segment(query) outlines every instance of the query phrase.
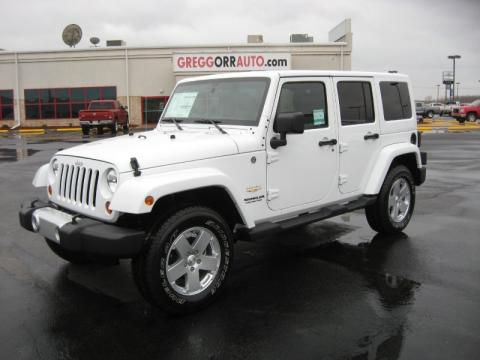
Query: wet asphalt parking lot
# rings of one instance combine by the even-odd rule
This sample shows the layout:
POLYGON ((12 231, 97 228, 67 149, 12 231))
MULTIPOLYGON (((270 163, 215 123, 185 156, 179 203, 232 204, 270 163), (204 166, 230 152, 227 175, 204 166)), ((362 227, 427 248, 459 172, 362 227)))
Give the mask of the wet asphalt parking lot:
POLYGON ((0 354, 3 359, 357 359, 478 359, 480 346, 480 132, 467 133, 424 135, 423 149, 429 153, 427 182, 417 189, 417 201, 414 216, 404 234, 394 237, 378 236, 370 229, 361 211, 317 223, 253 243, 241 242, 237 244, 233 271, 226 289, 218 301, 202 312, 184 317, 169 316, 145 303, 138 293, 129 272, 129 261, 123 261, 117 266, 94 265, 73 266, 55 256, 40 237, 19 227, 17 212, 23 199, 36 195, 46 198, 42 191, 36 191, 30 186, 35 170, 49 159, 56 150, 95 139, 83 139, 79 133, 17 137, 10 135, 0 136, 0 354))

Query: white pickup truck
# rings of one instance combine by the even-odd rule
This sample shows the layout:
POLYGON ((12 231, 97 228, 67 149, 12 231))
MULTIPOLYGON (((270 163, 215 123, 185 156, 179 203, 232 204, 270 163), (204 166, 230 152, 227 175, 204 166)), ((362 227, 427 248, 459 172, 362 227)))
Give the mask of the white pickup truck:
POLYGON ((407 76, 398 74, 326 71, 278 71, 216 75, 183 80, 178 83, 155 130, 102 140, 60 151, 34 175, 33 186, 46 188, 48 202, 35 200, 22 205, 19 222, 26 229, 38 233, 58 256, 75 263, 86 263, 100 259, 131 258, 133 275, 139 290, 150 303, 175 313, 193 311, 211 302, 223 287, 232 266, 235 240, 253 239, 288 229, 364 208, 369 225, 376 231, 386 233, 402 232, 412 218, 415 202, 415 187, 423 183, 426 175, 426 153, 421 152, 410 82, 407 76))

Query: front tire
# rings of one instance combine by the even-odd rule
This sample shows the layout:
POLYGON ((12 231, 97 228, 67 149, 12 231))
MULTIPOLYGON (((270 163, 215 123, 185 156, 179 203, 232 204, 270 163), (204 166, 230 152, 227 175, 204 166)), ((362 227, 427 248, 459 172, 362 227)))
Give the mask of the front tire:
POLYGON ((214 300, 223 288, 232 265, 233 257, 233 236, 229 227, 223 218, 209 207, 191 206, 177 212, 161 224, 157 225, 142 253, 132 260, 133 277, 140 292, 152 305, 160 307, 170 313, 188 313, 204 307, 214 300))
POLYGON ((427 117, 431 119, 434 117, 434 112, 430 110, 430 111, 427 112, 427 117))
POLYGON ((414 209, 415 201, 415 187, 412 175, 409 169, 403 165, 399 165, 390 170, 385 179, 379 194, 375 203, 365 208, 367 220, 371 228, 380 233, 392 234, 400 232, 404 230, 410 221, 414 209))

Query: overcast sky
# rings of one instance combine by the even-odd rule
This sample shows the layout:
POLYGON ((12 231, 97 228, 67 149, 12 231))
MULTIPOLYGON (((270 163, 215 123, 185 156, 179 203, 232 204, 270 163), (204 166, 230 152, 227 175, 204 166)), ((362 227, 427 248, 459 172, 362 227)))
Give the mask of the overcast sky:
POLYGON ((242 0, 238 1, 218 0, 96 0, 20 0, 14 1, 0 0, 4 3, 0 25, 0 49, 13 50, 66 49, 61 39, 62 30, 68 23, 77 23, 83 28, 83 39, 77 47, 90 47, 89 38, 93 36, 100 37, 103 46, 106 39, 124 39, 129 46, 156 45, 232 43, 246 42, 246 34, 263 34, 265 42, 280 43, 288 42, 290 33, 307 33, 314 36, 315 41, 326 42, 329 30, 345 18, 352 18, 353 44, 352 69, 377 71, 396 70, 411 75, 417 100, 428 95, 436 97, 436 84, 441 84, 441 72, 452 68, 452 61, 446 58, 451 54, 458 54, 462 56, 457 65, 457 80, 460 84, 460 94, 480 94, 480 0, 301 0, 291 1, 269 0, 242 0))

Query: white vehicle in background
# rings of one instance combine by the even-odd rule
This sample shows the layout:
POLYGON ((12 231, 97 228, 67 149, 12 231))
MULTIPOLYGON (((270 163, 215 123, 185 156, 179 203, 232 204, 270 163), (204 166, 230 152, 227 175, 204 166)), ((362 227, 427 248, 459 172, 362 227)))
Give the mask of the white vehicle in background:
POLYGON ((443 115, 449 115, 449 117, 452 113, 454 108, 459 108, 461 104, 459 101, 448 101, 450 102, 446 102, 445 105, 443 109, 443 115))
POLYGON ((156 128, 151 131, 102 140, 62 150, 38 170, 33 181, 34 187, 45 187, 49 201, 34 200, 23 205, 19 215, 23 227, 44 237, 52 250, 67 261, 85 263, 99 259, 131 258, 133 276, 139 290, 150 303, 174 313, 184 313, 201 308, 217 297, 232 269, 235 240, 252 239, 364 208, 369 225, 376 231, 388 234, 402 232, 411 220, 415 203, 415 187, 423 183, 426 175, 426 153, 419 151, 420 141, 409 77, 399 74, 328 71, 279 71, 225 74, 183 80, 178 83, 156 128))

